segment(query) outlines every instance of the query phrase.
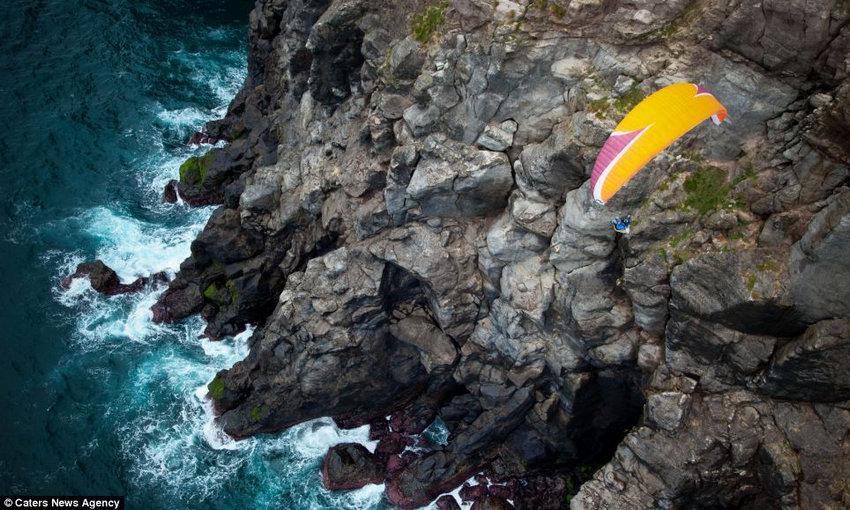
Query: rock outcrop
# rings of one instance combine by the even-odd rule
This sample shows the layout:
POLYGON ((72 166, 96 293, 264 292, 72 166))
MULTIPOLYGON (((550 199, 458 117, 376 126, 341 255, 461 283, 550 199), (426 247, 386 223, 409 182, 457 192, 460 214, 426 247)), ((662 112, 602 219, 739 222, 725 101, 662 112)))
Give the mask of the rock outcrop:
POLYGON ((437 500, 440 508, 458 507, 446 494, 474 476, 479 481, 460 492, 478 508, 555 508, 592 509, 677 508, 838 508, 850 506, 850 382, 845 374, 850 354, 850 145, 850 11, 839 0, 738 2, 500 0, 392 3, 367 0, 258 0, 250 18, 248 78, 223 119, 210 123, 192 142, 220 144, 182 166, 176 191, 189 204, 220 204, 153 312, 156 321, 175 321, 200 312, 213 339, 256 325, 247 359, 218 374, 208 387, 222 428, 235 437, 277 432, 313 417, 333 416, 341 426, 372 425, 376 454, 345 444, 329 451, 323 474, 327 487, 344 489, 383 480, 389 503, 411 509, 437 500), (644 96, 667 84, 698 81, 727 106, 732 123, 697 127, 657 157, 603 208, 592 202, 587 182, 597 153, 619 118, 644 96), (419 434, 437 418, 449 429, 448 444, 427 444, 419 434), (610 217, 628 212, 634 217, 631 236, 617 236, 609 227, 610 217))
POLYGON ((168 275, 162 271, 146 277, 140 277, 128 284, 121 283, 120 279, 115 271, 100 260, 95 260, 94 262, 82 263, 78 264, 75 272, 63 278, 61 282, 62 287, 67 289, 71 286, 72 280, 80 278, 87 278, 95 291, 110 296, 128 293, 138 292, 149 286, 158 286, 169 281, 168 275))

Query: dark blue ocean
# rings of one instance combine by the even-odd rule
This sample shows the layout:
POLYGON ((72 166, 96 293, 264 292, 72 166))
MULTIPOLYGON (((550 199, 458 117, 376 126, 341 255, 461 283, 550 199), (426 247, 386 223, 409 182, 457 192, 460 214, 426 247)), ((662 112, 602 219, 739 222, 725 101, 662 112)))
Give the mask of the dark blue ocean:
POLYGON ((83 279, 66 291, 58 284, 79 262, 101 259, 127 281, 162 270, 174 273, 212 210, 160 203, 160 192, 184 159, 210 148, 188 148, 185 141, 208 120, 221 117, 246 75, 247 22, 252 0, 3 0, 0 4, 0 300, 0 494, 57 495, 125 495, 128 508, 380 508, 383 486, 368 486, 360 491, 330 494, 321 487, 319 465, 328 446, 341 441, 367 441, 367 430, 340 431, 327 419, 313 421, 279 435, 233 442, 214 427, 204 385, 220 370, 245 356, 247 334, 215 343, 199 339, 204 325, 197 319, 171 326, 153 325, 149 308, 156 301, 156 292, 110 297, 98 296, 83 279))

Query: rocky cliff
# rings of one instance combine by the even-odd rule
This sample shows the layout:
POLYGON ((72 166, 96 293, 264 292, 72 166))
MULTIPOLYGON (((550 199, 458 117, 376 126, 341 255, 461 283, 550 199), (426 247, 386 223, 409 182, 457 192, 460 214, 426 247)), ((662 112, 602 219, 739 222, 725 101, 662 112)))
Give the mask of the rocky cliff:
MULTIPOLYGON (((278 432, 305 420, 331 415, 344 427, 369 423, 381 442, 375 454, 348 444, 329 452, 323 471, 327 485, 350 489, 358 472, 369 482, 385 479, 389 502, 407 509, 424 505, 477 474, 478 483, 460 493, 483 507, 596 509, 675 508, 850 508, 850 108, 850 4, 842 0, 457 0, 450 2, 347 0, 258 0, 250 18, 249 77, 223 120, 211 123, 195 140, 228 142, 184 163, 177 191, 192 204, 220 204, 153 312, 156 321, 175 321, 201 312, 214 339, 256 324, 249 357, 217 375, 209 387, 222 428, 235 437, 278 432), (593 204, 587 182, 597 152, 620 117, 643 97, 669 83, 700 82, 728 108, 730 120, 719 128, 702 124, 659 156, 605 207, 593 204), (438 416, 450 432, 448 443, 405 448, 438 416), (635 218, 631 235, 618 238, 610 228, 610 217, 628 212, 635 218)), ((441 508, 457 504, 444 496, 441 508)))

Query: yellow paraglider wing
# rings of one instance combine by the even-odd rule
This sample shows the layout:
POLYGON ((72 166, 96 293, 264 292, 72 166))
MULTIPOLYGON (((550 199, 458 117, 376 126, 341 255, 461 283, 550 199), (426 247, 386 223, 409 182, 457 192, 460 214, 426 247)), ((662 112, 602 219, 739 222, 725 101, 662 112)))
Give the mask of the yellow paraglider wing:
POLYGON ((605 203, 657 154, 698 124, 710 117, 718 126, 726 117, 726 109, 713 95, 699 85, 688 83, 681 83, 668 86, 650 95, 632 109, 613 131, 599 153, 591 175, 591 191, 597 203, 605 203))

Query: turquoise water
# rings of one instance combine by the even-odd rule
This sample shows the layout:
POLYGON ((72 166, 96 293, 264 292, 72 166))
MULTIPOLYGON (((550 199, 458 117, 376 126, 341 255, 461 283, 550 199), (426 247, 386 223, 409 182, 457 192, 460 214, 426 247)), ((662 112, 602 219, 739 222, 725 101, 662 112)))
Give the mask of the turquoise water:
POLYGON ((346 493, 329 493, 320 486, 319 463, 328 446, 343 441, 367 442, 367 430, 339 431, 329 419, 315 420, 280 435, 233 442, 216 430, 205 396, 205 385, 217 371, 244 357, 248 333, 216 343, 198 339, 204 326, 197 318, 177 325, 152 325, 149 307, 157 300, 155 291, 107 298, 93 292, 86 281, 77 281, 69 291, 61 289, 58 281, 80 262, 100 258, 126 281, 162 270, 174 273, 212 210, 160 203, 160 192, 184 159, 210 148, 188 148, 184 142, 209 119, 220 117, 246 75, 247 17, 253 2, 182 0, 6 0, 0 3, 0 130, 0 167, 3 198, 0 204, 0 404, 0 493, 33 494, 126 495, 128 508, 382 508, 382 485, 346 493))

